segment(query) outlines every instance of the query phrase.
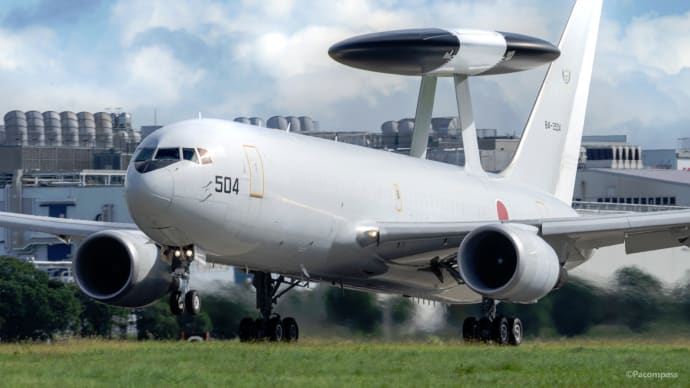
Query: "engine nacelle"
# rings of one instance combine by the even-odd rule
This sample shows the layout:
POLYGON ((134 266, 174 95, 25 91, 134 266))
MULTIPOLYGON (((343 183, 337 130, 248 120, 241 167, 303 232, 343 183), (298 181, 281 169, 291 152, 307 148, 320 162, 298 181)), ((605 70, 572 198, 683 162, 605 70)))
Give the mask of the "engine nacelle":
POLYGON ((159 299, 169 291, 173 280, 170 265, 161 259, 159 247, 142 233, 138 231, 106 230, 91 235, 80 245, 73 263, 73 271, 77 284, 83 292, 92 298, 105 303, 125 307, 138 307, 147 305, 159 299))
POLYGON ((557 254, 550 245, 537 235, 537 229, 526 225, 506 224, 485 225, 473 231, 463 239, 458 252, 458 268, 462 278, 470 289, 486 297, 520 303, 531 303, 546 295, 556 286, 562 271, 557 254))

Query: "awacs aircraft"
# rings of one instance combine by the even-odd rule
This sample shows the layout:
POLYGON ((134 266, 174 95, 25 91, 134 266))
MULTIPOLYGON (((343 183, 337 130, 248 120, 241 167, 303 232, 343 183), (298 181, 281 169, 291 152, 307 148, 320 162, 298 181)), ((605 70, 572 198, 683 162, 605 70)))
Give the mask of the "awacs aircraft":
POLYGON ((251 271, 261 318, 241 320, 240 339, 296 340, 299 335, 297 321, 272 314, 273 306, 285 291, 308 282, 321 282, 347 288, 404 295, 447 303, 483 303, 483 316, 464 320, 463 338, 518 345, 523 338, 521 320, 496 313, 497 302, 533 303, 564 283, 568 271, 589 259, 597 247, 623 243, 628 253, 688 245, 690 212, 581 217, 570 208, 601 11, 601 0, 577 0, 558 47, 539 39, 512 33, 469 30, 420 29, 384 32, 355 37, 333 45, 329 53, 335 60, 361 69, 422 77, 411 155, 401 155, 228 121, 203 119, 170 124, 147 137, 140 145, 126 175, 126 199, 135 225, 72 220, 0 212, 0 226, 34 230, 81 241, 72 265, 77 285, 90 297, 109 304, 131 307, 148 305, 169 293, 172 313, 199 312, 200 294, 188 288, 190 262, 197 260, 230 265, 251 271), (481 169, 467 77, 521 71, 548 63, 549 67, 512 163, 500 174, 488 174, 481 169), (437 77, 451 77, 455 84, 466 159, 465 168, 424 159, 437 77))

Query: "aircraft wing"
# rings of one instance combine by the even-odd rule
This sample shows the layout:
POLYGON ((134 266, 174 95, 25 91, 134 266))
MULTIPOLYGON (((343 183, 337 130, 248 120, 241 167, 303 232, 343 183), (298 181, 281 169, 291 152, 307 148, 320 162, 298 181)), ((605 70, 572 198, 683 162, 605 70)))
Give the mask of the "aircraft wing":
POLYGON ((610 216, 583 217, 568 219, 544 220, 541 225, 541 234, 545 239, 553 236, 572 240, 577 247, 583 249, 591 249, 624 243, 626 253, 635 253, 681 246, 690 244, 690 209, 681 211, 668 211, 645 213, 632 213, 610 216))
POLYGON ((381 258, 402 264, 417 265, 427 265, 430 257, 437 256, 443 258, 455 254, 463 238, 474 229, 487 224, 509 223, 527 225, 535 227, 541 237, 550 242, 565 242, 571 249, 586 250, 625 243, 626 254, 683 246, 690 246, 690 210, 647 213, 630 213, 601 216, 589 216, 553 219, 512 221, 441 223, 408 223, 382 222, 362 228, 358 237, 359 245, 372 247, 381 258))
POLYGON ((103 230, 111 230, 115 229, 124 230, 138 230, 135 224, 106 222, 72 219, 30 215, 6 212, 0 212, 0 227, 16 229, 46 233, 55 235, 63 239, 73 238, 78 239, 86 237, 96 232, 103 230))

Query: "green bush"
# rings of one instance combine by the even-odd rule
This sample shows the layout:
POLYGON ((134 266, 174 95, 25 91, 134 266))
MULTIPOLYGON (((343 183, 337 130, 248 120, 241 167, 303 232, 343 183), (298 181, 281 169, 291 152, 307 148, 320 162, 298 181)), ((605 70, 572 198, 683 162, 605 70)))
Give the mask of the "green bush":
POLYGON ((579 279, 573 279, 562 288, 553 292, 550 297, 552 301, 551 317, 554 327, 559 334, 567 336, 571 336, 583 334, 587 332, 591 326, 601 321, 602 317, 603 302, 604 298, 600 290, 579 279))
POLYGON ((179 337, 180 331, 178 323, 175 316, 170 312, 166 297, 151 305, 139 310, 137 320, 138 339, 143 340, 149 339, 166 340, 175 339, 179 337))
POLYGON ((383 319, 382 310, 376 298, 375 294, 332 287, 325 292, 325 303, 327 320, 336 324, 346 326, 353 330, 369 334, 374 333, 379 327, 383 319))
POLYGON ((648 329, 651 322, 657 319, 661 311, 660 306, 666 300, 662 284, 659 280, 636 267, 626 267, 618 270, 615 275, 615 289, 613 299, 618 318, 633 331, 644 331, 648 329))
POLYGON ((51 338, 58 333, 78 332, 80 323, 79 316, 81 307, 73 288, 56 281, 51 281, 45 272, 36 269, 29 263, 7 257, 0 257, 0 340, 5 341, 34 340, 51 338))

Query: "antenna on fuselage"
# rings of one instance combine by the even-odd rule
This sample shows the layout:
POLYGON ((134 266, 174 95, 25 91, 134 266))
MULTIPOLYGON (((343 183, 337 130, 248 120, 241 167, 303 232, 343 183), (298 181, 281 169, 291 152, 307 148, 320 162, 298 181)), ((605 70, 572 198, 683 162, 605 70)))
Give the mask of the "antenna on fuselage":
POLYGON ((340 42, 330 47, 329 54, 336 61, 360 69, 385 73, 412 76, 421 76, 421 81, 410 153, 411 157, 426 158, 431 122, 438 77, 453 77, 465 159, 465 171, 483 175, 469 86, 469 76, 501 74, 527 70, 553 61, 561 55, 559 49, 548 42, 524 35, 492 31, 470 30, 449 30, 429 28, 391 31, 358 36, 340 42))

